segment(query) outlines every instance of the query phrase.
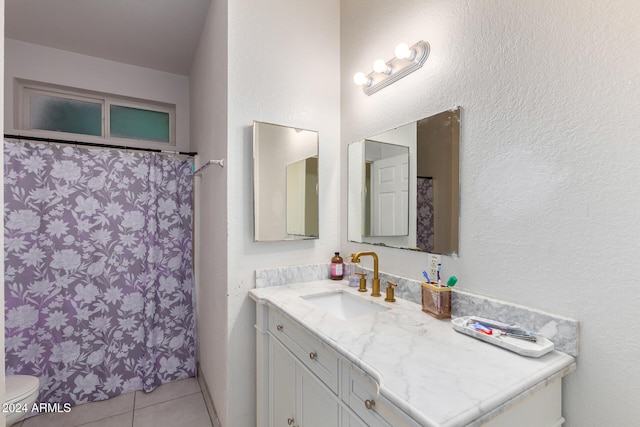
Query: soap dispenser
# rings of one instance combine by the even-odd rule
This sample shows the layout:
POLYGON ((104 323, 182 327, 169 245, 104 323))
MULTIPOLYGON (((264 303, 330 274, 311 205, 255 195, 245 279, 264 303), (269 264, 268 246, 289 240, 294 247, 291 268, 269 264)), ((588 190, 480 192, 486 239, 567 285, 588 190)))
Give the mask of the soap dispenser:
POLYGON ((335 256, 331 260, 331 280, 342 280, 344 276, 344 265, 343 258, 339 254, 339 252, 335 252, 335 256))

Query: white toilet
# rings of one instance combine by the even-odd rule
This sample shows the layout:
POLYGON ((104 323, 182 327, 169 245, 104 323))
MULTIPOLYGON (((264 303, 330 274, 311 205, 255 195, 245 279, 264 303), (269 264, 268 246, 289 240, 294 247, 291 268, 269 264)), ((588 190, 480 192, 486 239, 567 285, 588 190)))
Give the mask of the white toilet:
POLYGON ((37 377, 25 375, 7 375, 5 388, 6 394, 4 407, 5 411, 6 426, 9 427, 19 421, 29 413, 38 396, 39 390, 39 381, 37 377))

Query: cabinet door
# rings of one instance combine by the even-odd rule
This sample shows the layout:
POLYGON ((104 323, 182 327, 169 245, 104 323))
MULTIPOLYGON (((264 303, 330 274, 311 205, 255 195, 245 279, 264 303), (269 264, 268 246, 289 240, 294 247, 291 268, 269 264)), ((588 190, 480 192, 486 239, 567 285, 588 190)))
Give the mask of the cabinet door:
POLYGON ((271 409, 270 421, 269 425, 272 427, 288 427, 291 425, 297 425, 295 418, 296 406, 296 362, 292 355, 274 339, 269 339, 269 405, 271 409))
POLYGON ((353 415, 347 410, 343 408, 341 409, 342 417, 341 427, 367 427, 357 416, 353 415))
POLYGON ((298 401, 300 423, 300 427, 339 427, 339 406, 335 396, 316 378, 301 367, 298 367, 298 401))

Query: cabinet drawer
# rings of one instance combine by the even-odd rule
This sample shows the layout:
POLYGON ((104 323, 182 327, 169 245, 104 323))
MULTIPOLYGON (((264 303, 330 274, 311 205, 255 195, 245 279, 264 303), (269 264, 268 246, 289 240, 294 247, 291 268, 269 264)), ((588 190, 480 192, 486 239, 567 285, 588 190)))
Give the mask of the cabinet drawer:
POLYGON ((334 351, 306 333, 297 325, 274 310, 270 310, 269 317, 269 332, 280 341, 309 369, 336 394, 338 390, 338 358, 334 351))
POLYGON ((342 394, 343 400, 351 409, 367 426, 376 427, 419 427, 419 424, 410 419, 391 403, 378 394, 378 387, 376 381, 358 368, 345 366, 344 364, 342 378, 342 394))

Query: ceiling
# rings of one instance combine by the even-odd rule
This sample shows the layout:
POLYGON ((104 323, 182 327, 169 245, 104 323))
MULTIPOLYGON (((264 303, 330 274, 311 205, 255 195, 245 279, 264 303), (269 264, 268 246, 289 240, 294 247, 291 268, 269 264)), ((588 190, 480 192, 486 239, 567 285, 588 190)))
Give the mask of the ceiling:
POLYGON ((5 0, 5 37, 45 46, 153 69, 181 75, 188 75, 210 4, 210 0, 5 0))

